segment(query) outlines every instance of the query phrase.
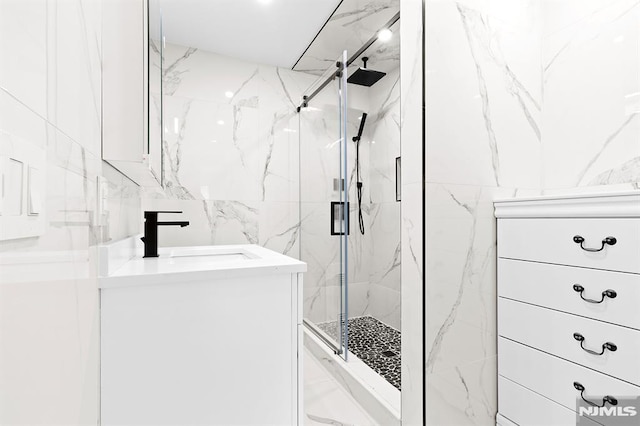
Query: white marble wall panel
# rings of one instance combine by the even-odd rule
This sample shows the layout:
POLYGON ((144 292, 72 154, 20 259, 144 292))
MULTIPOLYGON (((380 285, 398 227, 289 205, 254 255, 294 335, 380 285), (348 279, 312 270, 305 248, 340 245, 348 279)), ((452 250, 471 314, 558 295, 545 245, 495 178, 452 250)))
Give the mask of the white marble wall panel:
POLYGON ((0 422, 4 424, 95 424, 98 418, 99 336, 98 292, 89 254, 90 247, 100 241, 101 235, 96 221, 97 179, 101 171, 101 161, 90 153, 79 143, 34 113, 5 92, 1 90, 2 104, 9 109, 1 111, 0 130, 8 140, 26 137, 21 143, 43 144, 46 151, 46 183, 42 213, 46 218, 46 231, 41 237, 3 241, 0 245, 0 263, 3 271, 0 299, 2 315, 0 323, 4 352, 0 365, 4 385, 13 391, 0 399, 0 422), (19 129, 15 122, 5 125, 17 112, 22 118, 19 123, 36 126, 19 129))
POLYGON ((401 302, 402 362, 401 366, 402 382, 402 425, 417 426, 425 424, 423 409, 425 402, 423 375, 424 368, 423 355, 424 323, 423 319, 424 301, 423 193, 424 189, 423 176, 424 141, 423 126, 424 115, 423 104, 423 63, 424 49, 423 42, 424 0, 401 0, 400 43, 401 60, 400 75, 400 118, 402 167, 401 172, 401 302))
POLYGON ((303 90, 314 81, 315 77, 273 67, 253 64, 190 48, 167 44, 165 51, 164 79, 165 89, 164 169, 165 189, 148 191, 143 202, 145 209, 161 209, 165 206, 184 211, 183 218, 192 222, 188 228, 166 230, 159 238, 160 245, 256 243, 298 256, 299 225, 297 202, 299 195, 298 173, 299 118, 295 111, 303 90))
POLYGON ((85 148, 96 157, 101 156, 101 46, 100 42, 101 20, 101 3, 90 0, 48 2, 47 64, 48 70, 48 119, 73 139, 79 141, 85 141, 85 148))
POLYGON ((542 1, 544 24, 542 36, 542 56, 544 91, 544 189, 551 189, 640 182, 640 4, 636 1, 609 1, 603 0, 580 2, 571 0, 563 2, 542 1))
POLYGON ((104 215, 102 218, 96 212, 96 226, 100 241, 116 241, 140 233, 143 226, 143 215, 141 209, 141 190, 135 183, 115 169, 107 163, 103 161, 102 166, 102 175, 105 181, 101 185, 106 185, 107 197, 104 215))
POLYGON ((487 2, 428 1, 426 55, 427 70, 426 89, 430 100, 447 100, 447 105, 434 105, 433 115, 437 118, 437 130, 428 134, 427 179, 436 182, 536 188, 540 186, 541 122, 542 89, 538 71, 539 67, 540 42, 534 35, 539 31, 539 20, 534 1, 518 1, 516 7, 509 1, 492 0, 487 2))
MULTIPOLYGON (((401 219, 400 211, 401 203, 396 201, 396 157, 400 157, 400 69, 396 68, 369 89, 369 106, 365 139, 369 144, 369 178, 367 183, 370 203, 369 223, 370 245, 369 280, 371 284, 370 296, 371 300, 369 314, 381 321, 399 330, 400 326, 400 283, 401 245, 400 239, 401 219)), ((395 34, 398 39, 401 35, 395 34)))
POLYGON ((0 65, 0 77, 1 87, 9 93, 21 100, 25 105, 44 118, 47 114, 47 36, 48 0, 28 1, 10 0, 0 3, 0 55, 3 59, 0 65))
POLYGON ((97 243, 138 233, 140 229, 139 194, 137 187, 114 169, 103 169, 100 158, 101 112, 101 14, 100 1, 25 1, 9 0, 0 2, 0 155, 10 155, 16 143, 37 147, 45 152, 43 200, 41 213, 45 220, 45 232, 40 236, 0 242, 0 267, 2 271, 0 290, 0 330, 3 352, 0 358, 0 373, 5 391, 0 397, 0 424, 97 424, 99 420, 99 305, 94 266, 90 257, 90 247, 97 243), (104 209, 100 214, 97 210, 99 194, 105 195, 104 209))

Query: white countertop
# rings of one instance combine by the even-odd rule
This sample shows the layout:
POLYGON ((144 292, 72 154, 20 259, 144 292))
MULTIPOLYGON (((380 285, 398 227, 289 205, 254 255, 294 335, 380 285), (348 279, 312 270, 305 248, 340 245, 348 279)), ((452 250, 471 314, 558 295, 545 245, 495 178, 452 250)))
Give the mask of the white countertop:
POLYGON ((205 246, 162 248, 158 249, 159 257, 155 258, 143 258, 138 254, 107 274, 102 274, 98 281, 99 288, 104 289, 116 287, 165 284, 208 280, 219 278, 241 277, 270 274, 287 274, 305 272, 307 268, 306 263, 256 245, 227 245, 223 246, 205 246))

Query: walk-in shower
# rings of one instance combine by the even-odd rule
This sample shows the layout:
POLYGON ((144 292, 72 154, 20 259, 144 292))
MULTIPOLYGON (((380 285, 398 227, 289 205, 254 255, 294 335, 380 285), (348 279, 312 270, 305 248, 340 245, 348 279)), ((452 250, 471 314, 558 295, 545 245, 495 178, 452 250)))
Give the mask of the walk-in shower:
MULTIPOLYGON (((401 389, 400 370, 400 203, 396 199, 396 158, 400 155, 399 110, 399 68, 387 67, 384 72, 366 68, 358 68, 355 62, 361 60, 355 53, 350 59, 345 51, 306 93, 299 109, 300 164, 300 258, 308 264, 304 287, 304 322, 306 327, 343 359, 357 358, 397 389, 401 389), (359 72, 359 78, 351 78, 359 72)), ((360 49, 357 54, 361 56, 365 49, 360 49)))

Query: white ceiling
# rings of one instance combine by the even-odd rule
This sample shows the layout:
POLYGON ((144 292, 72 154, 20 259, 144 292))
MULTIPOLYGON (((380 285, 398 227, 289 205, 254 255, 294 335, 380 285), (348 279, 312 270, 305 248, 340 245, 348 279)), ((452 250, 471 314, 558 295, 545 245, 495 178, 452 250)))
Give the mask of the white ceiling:
POLYGON ((160 0, 164 33, 168 42, 200 49, 253 62, 291 68, 314 38, 341 0, 160 0))

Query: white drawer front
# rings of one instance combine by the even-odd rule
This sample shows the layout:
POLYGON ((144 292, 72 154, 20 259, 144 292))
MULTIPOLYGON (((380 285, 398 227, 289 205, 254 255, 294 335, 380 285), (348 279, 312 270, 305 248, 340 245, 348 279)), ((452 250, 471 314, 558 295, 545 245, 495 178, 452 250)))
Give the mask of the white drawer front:
POLYGON ((498 299, 499 335, 555 355, 635 384, 640 386, 640 331, 568 314, 502 298, 498 299), (581 343, 588 349, 598 351, 602 351, 602 344, 610 342, 617 346, 615 351, 607 350, 601 355, 594 355, 581 348, 581 343), (579 342, 574 337, 574 333, 580 333, 586 340, 579 342))
POLYGON ((506 418, 500 414, 498 413, 496 417, 496 425, 499 426, 518 426, 517 424, 506 418))
POLYGON ((580 266, 617 271, 640 273, 640 218, 593 219, 577 218, 565 219, 499 219, 498 224, 498 257, 580 266), (598 249, 603 246, 602 240, 608 237, 614 237, 617 242, 613 245, 605 244, 601 251, 591 252, 582 249, 578 243, 574 242, 574 236, 580 236, 585 239, 582 244, 585 248, 598 249))
POLYGON ((506 259, 498 259, 498 295, 504 297, 534 304, 633 328, 640 330, 640 275, 596 270, 506 259), (602 297, 604 292, 615 297, 602 297))
POLYGON ((574 381, 585 387, 583 394, 586 399, 599 405, 603 404, 602 397, 608 395, 620 400, 630 397, 640 396, 640 387, 619 380, 554 356, 539 351, 500 337, 498 342, 499 352, 499 374, 572 410, 576 411, 576 400, 582 395, 574 386, 574 381))
MULTIPOLYGON (((573 411, 519 385, 499 375, 498 380, 498 410, 501 415, 520 426, 567 426, 576 424, 576 413, 573 411)), ((600 425, 585 418, 585 425, 591 424, 594 426, 600 425)))

